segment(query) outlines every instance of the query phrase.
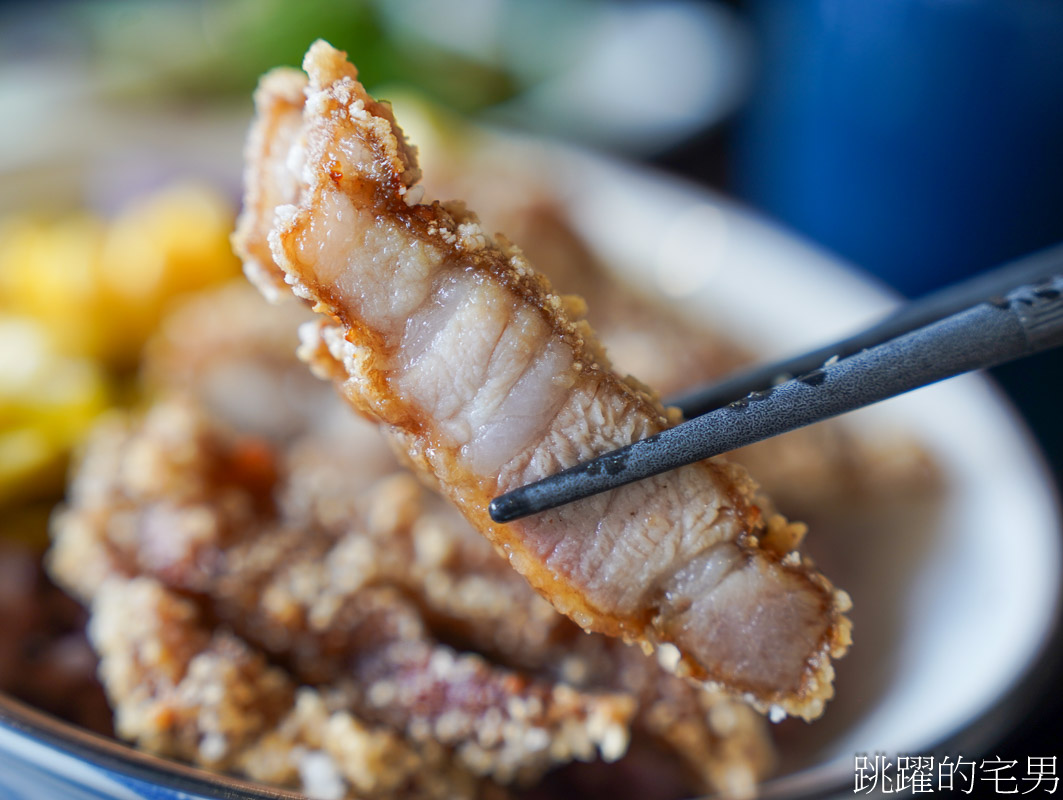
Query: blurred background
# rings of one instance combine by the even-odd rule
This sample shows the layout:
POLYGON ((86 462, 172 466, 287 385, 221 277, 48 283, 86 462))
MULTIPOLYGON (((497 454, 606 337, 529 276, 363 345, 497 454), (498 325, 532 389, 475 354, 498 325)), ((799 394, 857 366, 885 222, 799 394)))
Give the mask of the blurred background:
MULTIPOLYGON (((428 108, 504 128, 543 134, 652 165, 731 196, 906 296, 915 296, 1063 239, 1063 4, 1053 0, 893 0, 887 3, 816 0, 629 2, 554 0, 403 1, 226 0, 222 2, 98 1, 0 4, 0 170, 5 182, 0 230, 0 492, 5 538, 37 541, 72 444, 100 410, 124 396, 139 347, 170 297, 238 273, 226 241, 239 188, 240 149, 257 76, 276 64, 297 65, 308 44, 320 35, 352 53, 371 92, 410 98, 428 108), (63 193, 73 169, 100 176, 76 197, 63 193), (159 158, 169 142, 180 142, 172 158, 159 158)), ((1063 353, 1052 353, 995 370, 993 374, 1028 423, 1058 482, 1063 478, 1063 420, 1058 399, 1063 353)), ((1001 731, 996 754, 1022 760, 1063 750, 1059 692, 1051 692, 1015 731, 1001 731)), ((1058 637, 1039 678, 1058 661, 1058 637)))

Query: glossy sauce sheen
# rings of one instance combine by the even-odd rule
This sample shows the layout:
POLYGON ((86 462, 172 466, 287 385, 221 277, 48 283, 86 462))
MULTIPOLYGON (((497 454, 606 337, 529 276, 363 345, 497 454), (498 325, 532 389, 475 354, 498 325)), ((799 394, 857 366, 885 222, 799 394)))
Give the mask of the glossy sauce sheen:
POLYGON ((261 231, 266 228, 274 264, 258 263, 257 283, 279 284, 279 275, 324 318, 304 333, 303 357, 322 374, 333 377, 354 407, 385 424, 411 458, 541 593, 584 628, 640 642, 648 650, 668 643, 678 649, 677 671, 744 695, 758 707, 814 718, 832 693, 830 657, 842 656, 849 642, 848 599, 791 549, 802 531, 770 513, 743 469, 718 460, 697 464, 509 525, 492 523, 486 504, 499 494, 657 432, 673 422, 650 391, 612 372, 590 329, 568 312, 578 307, 556 296, 513 246, 488 238, 462 206, 406 203, 419 174, 412 153, 386 107, 368 98, 343 54, 318 41, 303 63, 310 77, 300 130, 277 124, 268 75, 256 97, 260 115, 249 144, 248 195, 236 242, 246 259, 261 249, 261 231), (300 183, 297 202, 270 207, 291 176, 300 183), (276 178, 277 163, 289 170, 288 178, 276 178))

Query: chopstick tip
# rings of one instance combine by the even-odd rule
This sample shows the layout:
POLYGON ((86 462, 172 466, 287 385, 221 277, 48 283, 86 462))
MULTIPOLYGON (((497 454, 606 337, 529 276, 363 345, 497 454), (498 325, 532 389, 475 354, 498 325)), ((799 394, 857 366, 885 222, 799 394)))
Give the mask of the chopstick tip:
POLYGON ((495 523, 507 523, 532 513, 525 499, 517 492, 511 492, 495 498, 490 502, 488 509, 489 515, 495 523))

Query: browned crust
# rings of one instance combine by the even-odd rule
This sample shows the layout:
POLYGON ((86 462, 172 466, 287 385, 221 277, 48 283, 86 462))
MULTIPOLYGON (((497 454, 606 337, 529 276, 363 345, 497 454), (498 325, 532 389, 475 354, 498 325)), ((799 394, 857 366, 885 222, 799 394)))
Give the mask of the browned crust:
POLYGON ((273 210, 278 204, 295 200, 278 196, 273 184, 263 172, 278 155, 278 149, 285 143, 278 131, 290 117, 301 114, 304 103, 304 91, 307 84, 306 76, 300 71, 288 68, 278 68, 264 75, 253 96, 258 113, 249 133, 244 150, 245 166, 245 205, 238 219, 232 241, 234 249, 242 258, 248 278, 269 297, 287 292, 282 273, 273 261, 268 242, 268 231, 273 221, 273 210))
MULTIPOLYGON (((443 255, 443 261, 460 261, 470 272, 498 282, 523 304, 534 307, 555 335, 570 346, 574 359, 572 380, 595 381, 629 401, 650 423, 650 433, 669 427, 670 419, 659 399, 640 385, 612 372, 593 333, 585 323, 566 316, 575 304, 562 302, 545 278, 533 271, 517 249, 501 238, 491 242, 478 228, 475 217, 458 205, 407 204, 407 194, 419 176, 413 154, 387 108, 371 101, 342 54, 320 41, 309 50, 304 65, 311 77, 307 111, 308 163, 322 165, 300 200, 301 211, 292 209, 271 233, 274 259, 287 268, 298 245, 299 221, 329 184, 375 207, 443 255), (344 174, 328 149, 341 129, 344 136, 356 135, 374 157, 372 176, 344 174)), ((377 354, 386 355, 387 345, 357 319, 351 319, 328 286, 301 287, 293 267, 288 274, 297 292, 314 298, 316 310, 340 324, 345 340, 359 352, 359 370, 343 383, 344 394, 358 409, 370 411, 399 434, 409 448, 411 459, 425 471, 446 476, 446 490, 467 516, 554 606, 587 628, 641 642, 648 649, 659 641, 649 629, 653 618, 630 618, 603 611, 537 562, 514 529, 494 523, 486 513, 487 500, 498 492, 493 481, 468 474, 437 440, 432 421, 396 396, 378 362, 377 354)), ((714 482, 726 492, 729 513, 735 515, 744 530, 736 542, 748 556, 762 558, 805 581, 822 598, 824 611, 831 619, 815 656, 808 661, 804 681, 793 691, 751 695, 751 687, 731 684, 726 688, 743 692, 761 709, 776 706, 809 719, 821 713, 824 701, 832 695, 830 657, 840 657, 849 644, 848 598, 795 553, 777 552, 772 545, 801 538, 799 532, 784 533, 788 524, 773 516, 770 531, 755 497, 755 486, 738 466, 711 461, 703 467, 715 473, 714 482)), ((711 682, 720 678, 686 658, 679 667, 690 675, 711 682)))

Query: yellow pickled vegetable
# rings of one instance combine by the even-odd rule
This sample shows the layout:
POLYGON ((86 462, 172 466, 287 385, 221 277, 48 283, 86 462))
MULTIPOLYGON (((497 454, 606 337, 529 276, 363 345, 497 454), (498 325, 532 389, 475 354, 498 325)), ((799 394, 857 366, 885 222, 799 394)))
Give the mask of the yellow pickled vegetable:
POLYGON ((0 506, 34 499, 61 488, 68 453, 98 415, 107 407, 109 394, 106 376, 97 364, 88 359, 60 354, 49 332, 36 320, 0 314, 0 506))
POLYGON ((175 296, 232 278, 240 269, 228 243, 234 215, 233 207, 214 191, 200 184, 180 184, 132 201, 110 222, 85 212, 48 220, 22 215, 0 221, 0 507, 6 511, 0 522, 1 533, 12 534, 13 520, 30 508, 26 503, 60 493, 69 452, 99 413, 114 399, 115 376, 136 366, 142 347, 175 296))
POLYGON ((19 217, 0 224, 0 310, 37 319, 53 334, 56 345, 63 353, 93 357, 115 368, 135 366, 141 348, 173 296, 231 278, 240 269, 227 240, 233 225, 233 209, 214 191, 196 184, 181 184, 144 198, 137 198, 109 224, 84 213, 51 222, 19 217))

